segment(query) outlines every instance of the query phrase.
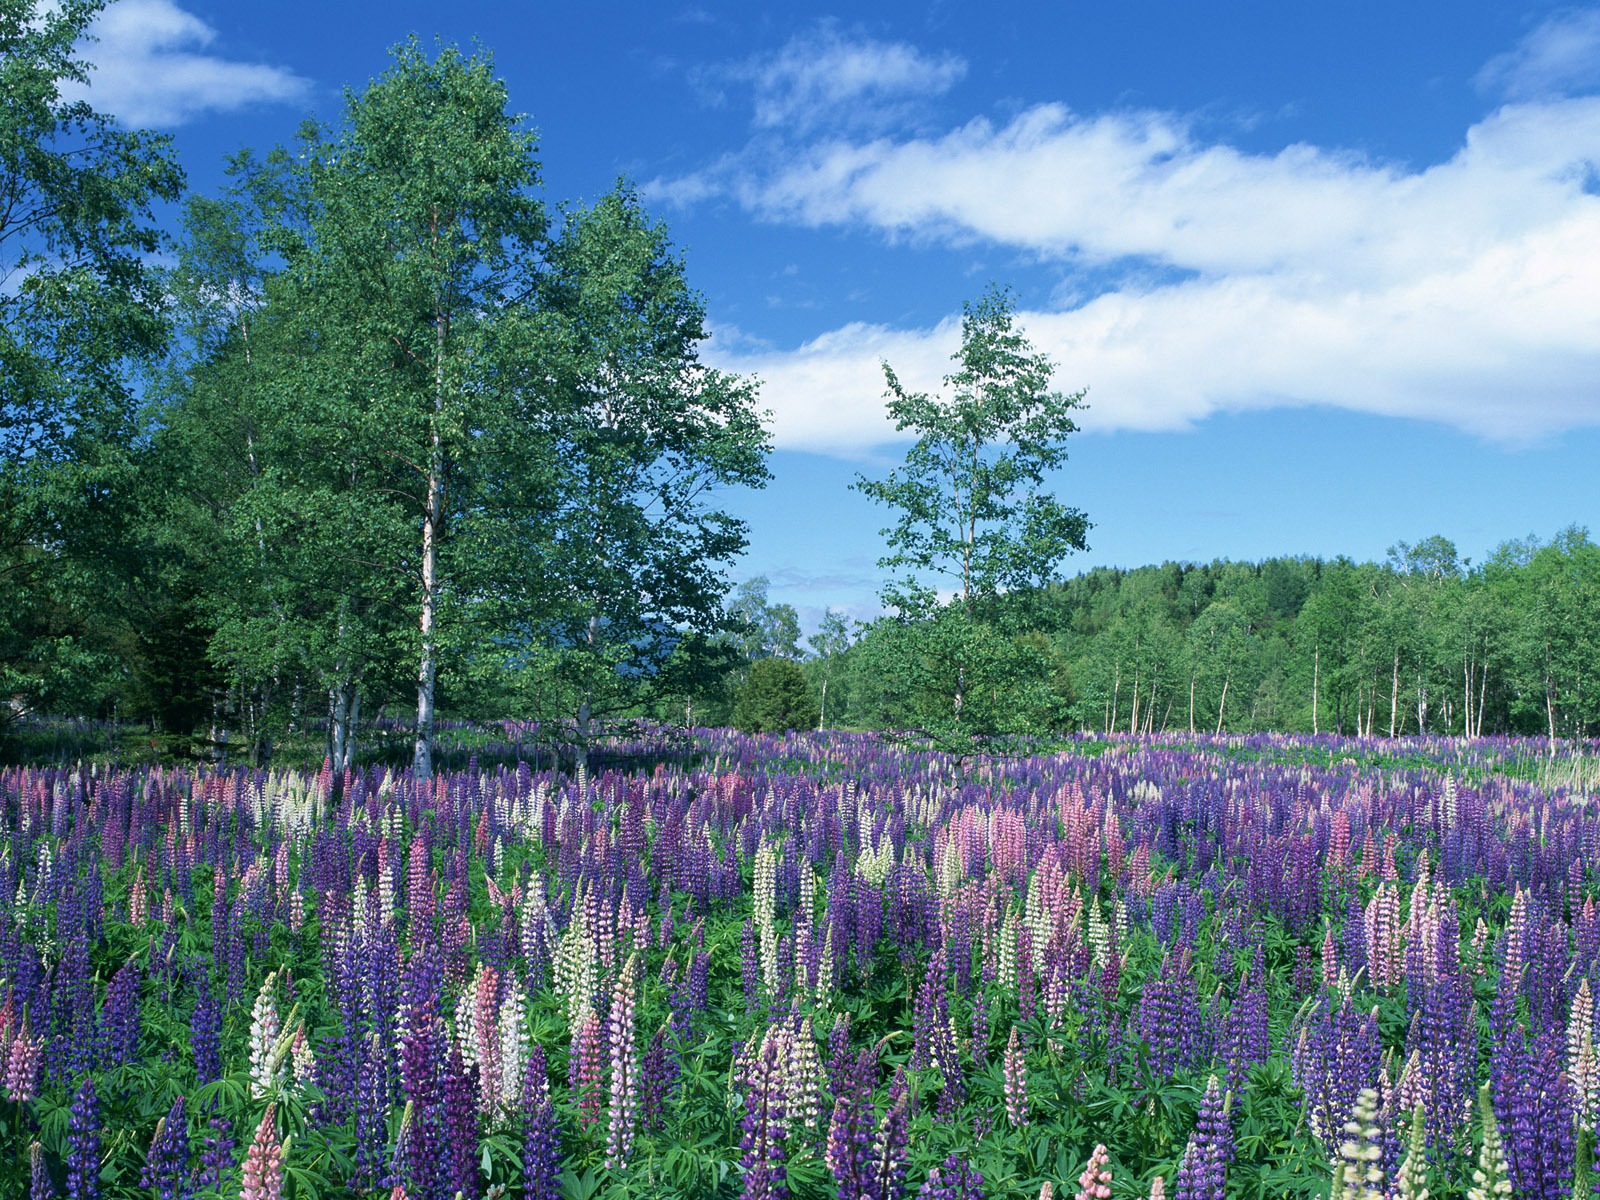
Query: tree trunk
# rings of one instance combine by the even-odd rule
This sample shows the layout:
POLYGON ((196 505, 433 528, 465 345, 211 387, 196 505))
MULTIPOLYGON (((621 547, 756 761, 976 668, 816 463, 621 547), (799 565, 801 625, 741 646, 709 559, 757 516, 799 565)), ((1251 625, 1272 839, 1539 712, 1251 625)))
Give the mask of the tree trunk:
POLYGON ((1316 646, 1314 651, 1313 698, 1313 733, 1315 737, 1319 733, 1318 722, 1319 683, 1320 663, 1320 646, 1316 646))
POLYGON ((1189 732, 1192 736, 1196 732, 1194 717, 1194 705, 1196 685, 1196 674, 1192 671, 1189 684, 1188 707, 1188 722, 1189 732))
POLYGON ((422 587, 419 626, 420 656, 418 676, 418 698, 414 769, 419 778, 429 778, 433 771, 433 743, 437 662, 436 626, 439 577, 439 547, 445 511, 446 465, 442 429, 445 382, 444 374, 448 319, 442 298, 435 314, 436 342, 433 415, 422 538, 422 587))
POLYGON ((1388 735, 1392 740, 1395 736, 1398 713, 1398 677, 1400 661, 1400 652, 1396 650, 1393 660, 1391 695, 1391 710, 1388 735))
POLYGON ((828 682, 826 676, 822 681, 819 714, 818 732, 820 732, 826 728, 826 697, 828 682))
POLYGON ((356 746, 355 730, 359 720, 360 704, 359 682, 353 678, 347 678, 330 688, 330 746, 329 759, 332 771, 342 773, 350 769, 354 762, 356 746))
MULTIPOLYGON (((592 726, 592 691, 586 683, 579 702, 576 724, 576 737, 577 745, 574 752, 574 764, 577 771, 586 773, 588 768, 588 751, 592 726)), ((598 643, 600 628, 600 617, 597 610, 591 612, 586 631, 586 643, 592 656, 598 643)))
POLYGON ((1224 718, 1226 699, 1230 682, 1231 682, 1230 676, 1225 675, 1224 682, 1224 686, 1220 697, 1219 704, 1218 718, 1215 733, 1215 735, 1219 735, 1222 731, 1224 718))

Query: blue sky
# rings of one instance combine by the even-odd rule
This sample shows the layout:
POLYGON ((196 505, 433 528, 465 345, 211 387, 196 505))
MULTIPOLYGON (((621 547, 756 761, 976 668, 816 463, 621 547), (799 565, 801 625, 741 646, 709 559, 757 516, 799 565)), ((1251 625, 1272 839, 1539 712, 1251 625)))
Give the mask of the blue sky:
POLYGON ((993 281, 1014 287, 1028 334, 1058 362, 1057 386, 1090 394, 1058 491, 1092 518, 1091 549, 1063 568, 1304 553, 1380 559, 1390 544, 1442 532, 1475 559, 1506 538, 1595 524, 1600 454, 1600 8, 1471 1, 1321 5, 1132 0, 1043 5, 792 5, 299 3, 116 0, 102 18, 91 99, 128 122, 171 130, 195 189, 216 189, 225 153, 289 141, 305 115, 337 119, 340 92, 384 70, 387 47, 411 33, 492 48, 514 104, 537 127, 550 199, 592 200, 623 175, 640 185, 683 249, 715 330, 709 360, 761 376, 777 449, 768 490, 726 499, 752 522, 752 546, 736 574, 761 574, 812 623, 825 605, 873 613, 885 514, 847 488, 857 472, 882 472, 901 452, 882 416, 882 358, 914 389, 936 389, 956 345, 960 306, 993 281))

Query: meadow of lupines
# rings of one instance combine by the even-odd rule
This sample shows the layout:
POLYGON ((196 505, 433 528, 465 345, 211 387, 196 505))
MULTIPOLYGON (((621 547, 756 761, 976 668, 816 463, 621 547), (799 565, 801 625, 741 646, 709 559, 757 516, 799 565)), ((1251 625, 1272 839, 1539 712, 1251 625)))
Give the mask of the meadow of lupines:
POLYGON ((9 769, 0 776, 0 1197, 574 1197, 624 1195, 966 1200, 982 1197, 1513 1195, 1554 1199, 1590 1189, 1600 1086, 1597 1034, 1600 826, 1584 792, 1520 778, 1538 751, 1529 744, 1194 738, 1082 744, 1074 753, 965 764, 861 736, 754 738, 704 732, 693 759, 583 781, 505 766, 418 779, 378 770, 346 777, 214 770, 9 769))

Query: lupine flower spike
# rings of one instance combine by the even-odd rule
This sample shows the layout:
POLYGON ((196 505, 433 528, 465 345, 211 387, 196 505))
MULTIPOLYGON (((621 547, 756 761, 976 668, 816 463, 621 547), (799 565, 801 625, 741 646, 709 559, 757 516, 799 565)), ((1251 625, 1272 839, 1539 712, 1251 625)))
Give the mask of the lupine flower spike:
POLYGON ((1377 1123, 1379 1099, 1376 1089, 1364 1088, 1360 1092, 1351 1118, 1344 1126, 1344 1138, 1340 1147, 1338 1172, 1335 1180, 1337 1200, 1383 1200, 1382 1132, 1377 1123))
POLYGON ((1097 1144, 1079 1180, 1079 1189, 1075 1196, 1075 1200, 1110 1200, 1112 1175, 1108 1150, 1104 1144, 1097 1144))
POLYGON ((1501 1200, 1511 1197, 1513 1191, 1507 1159, 1491 1103, 1489 1085, 1485 1083, 1479 1091, 1479 1105, 1482 1128, 1482 1141, 1477 1165, 1472 1174, 1473 1183, 1468 1192, 1469 1200, 1501 1200))
POLYGON ((276 1114, 276 1103, 269 1103, 246 1155, 242 1170, 240 1200, 281 1200, 283 1180, 282 1147, 278 1141, 275 1124, 276 1114))
POLYGON ((1401 1164, 1397 1175, 1395 1196, 1396 1200, 1429 1200, 1430 1193, 1426 1184, 1427 1174, 1427 1163, 1425 1141, 1425 1120, 1423 1106, 1419 1104, 1413 1108, 1406 1156, 1401 1164))
POLYGON ((1018 1027, 1012 1027, 1004 1058, 1004 1088, 1007 1114, 1013 1126, 1024 1127, 1028 1122, 1027 1074, 1025 1056, 1021 1046, 1018 1027))

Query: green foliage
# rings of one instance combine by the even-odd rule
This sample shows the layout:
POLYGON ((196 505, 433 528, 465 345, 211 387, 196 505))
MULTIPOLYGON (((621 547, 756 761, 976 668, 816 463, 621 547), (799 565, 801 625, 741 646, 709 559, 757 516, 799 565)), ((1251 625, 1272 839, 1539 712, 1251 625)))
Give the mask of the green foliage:
POLYGON ((961 346, 954 359, 959 369, 944 380, 948 398, 906 391, 891 367, 885 363, 888 411, 899 431, 918 435, 902 466, 880 481, 857 478, 855 489, 900 513, 896 524, 884 531, 893 552, 879 564, 909 573, 885 586, 885 602, 909 614, 925 612, 937 602, 930 576, 955 584, 963 602, 1045 582, 1070 551, 1086 549, 1087 518, 1046 491, 1045 474, 1066 462, 1064 439, 1078 429, 1071 414, 1081 406, 1084 393, 1064 394, 1048 390, 1054 368, 1047 356, 1035 350, 1015 325, 1013 296, 993 287, 978 301, 965 306, 961 346))
MULTIPOLYGON (((167 137, 123 129, 85 102, 63 100, 61 82, 85 82, 89 65, 80 54, 85 32, 104 2, 73 0, 47 5, 28 0, 0 0, 0 176, 6 201, 0 208, 0 585, 16 618, 0 624, 0 697, 18 696, 22 705, 101 705, 108 689, 108 662, 129 630, 112 603, 97 611, 77 594, 114 575, 126 547, 126 485, 135 435, 131 369, 159 351, 169 333, 159 284, 146 261, 164 242, 152 219, 152 205, 177 198, 183 181, 167 137)), ((10 705, 0 706, 0 728, 10 719, 10 705)))
POLYGON ((1082 404, 1083 392, 1068 395, 1048 390, 1054 366, 1016 329, 1012 296, 993 288, 965 310, 956 371, 945 378, 946 399, 907 391, 887 363, 888 410, 899 430, 917 433, 903 465, 879 481, 858 478, 855 488, 899 513, 896 524, 883 531, 892 551, 879 565, 906 573, 883 586, 883 601, 900 613, 873 646, 888 722, 944 744, 1036 729, 1052 708, 1048 661, 1018 641, 1006 594, 1047 582, 1068 552, 1084 549, 1089 520, 1046 490, 1045 474, 1066 462, 1064 439, 1077 429, 1072 413, 1082 404), (941 577, 956 588, 953 600, 941 606, 935 584, 941 577))
POLYGON ((733 712, 733 724, 741 730, 754 733, 812 729, 817 725, 819 717, 818 705, 810 690, 804 671, 798 663, 783 658, 768 657, 755 660, 750 666, 748 677, 738 694, 733 712))

